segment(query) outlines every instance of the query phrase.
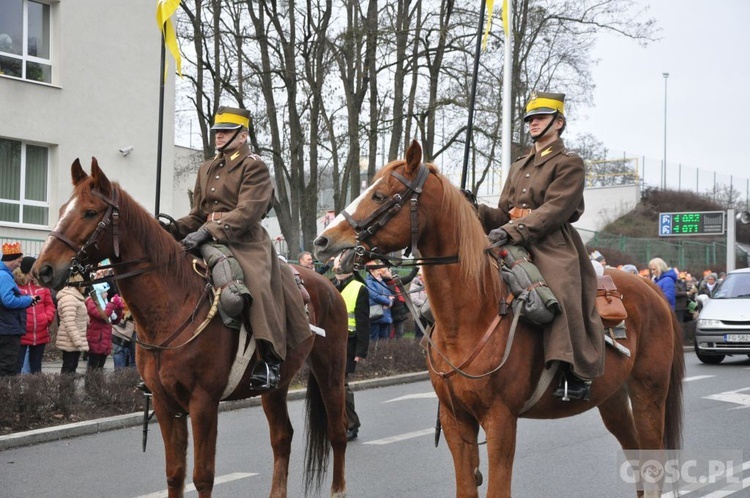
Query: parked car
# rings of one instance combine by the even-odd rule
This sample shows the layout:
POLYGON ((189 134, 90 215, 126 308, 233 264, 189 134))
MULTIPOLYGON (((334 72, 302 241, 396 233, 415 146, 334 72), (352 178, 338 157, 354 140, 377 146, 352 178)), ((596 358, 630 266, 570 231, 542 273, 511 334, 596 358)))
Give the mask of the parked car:
POLYGON ((750 356, 750 267, 729 272, 714 293, 712 298, 701 296, 703 303, 696 325, 695 340, 695 352, 700 361, 709 364, 718 364, 728 355, 744 354, 750 356))

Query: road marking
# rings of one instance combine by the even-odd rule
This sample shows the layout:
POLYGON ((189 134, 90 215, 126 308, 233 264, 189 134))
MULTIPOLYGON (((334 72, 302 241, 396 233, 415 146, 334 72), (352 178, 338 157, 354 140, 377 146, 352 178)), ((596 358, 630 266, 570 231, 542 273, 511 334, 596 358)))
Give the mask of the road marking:
MULTIPOLYGON (((660 498, 676 498, 685 496, 692 492, 706 487, 719 481, 713 479, 706 483, 702 483, 698 482, 693 484, 682 487, 676 492, 670 492, 662 494, 660 498)), ((701 498, 719 498, 730 495, 740 490, 750 486, 750 478, 746 478, 741 483, 741 489, 735 489, 737 485, 733 484, 711 494, 702 496, 701 498)), ((747 461, 735 466, 728 472, 723 472, 712 474, 708 477, 715 478, 724 475, 736 476, 742 473, 750 467, 750 461, 747 461)))
POLYGON ((750 387, 742 389, 720 393, 703 397, 704 399, 708 399, 727 402, 741 405, 741 408, 750 408, 750 394, 745 394, 741 392, 750 390, 750 387))
POLYGON ((434 428, 428 428, 422 430, 411 432, 376 440, 365 442, 361 444, 380 445, 384 445, 402 441, 436 433, 434 428))
POLYGON ((699 376, 685 377, 682 382, 688 382, 696 380, 700 380, 715 377, 715 375, 697 375, 699 376))
POLYGON ((415 394, 407 395, 391 399, 383 402, 384 403, 414 399, 437 398, 436 394, 433 390, 432 392, 419 393, 415 394))
MULTIPOLYGON (((230 482, 241 479, 259 475, 258 473, 232 473, 221 476, 215 477, 214 482, 214 486, 221 484, 230 482)), ((168 490, 164 490, 158 492, 140 496, 136 498, 164 498, 168 496, 168 490)), ((195 486, 191 483, 185 487, 185 493, 189 492, 196 491, 195 486)))

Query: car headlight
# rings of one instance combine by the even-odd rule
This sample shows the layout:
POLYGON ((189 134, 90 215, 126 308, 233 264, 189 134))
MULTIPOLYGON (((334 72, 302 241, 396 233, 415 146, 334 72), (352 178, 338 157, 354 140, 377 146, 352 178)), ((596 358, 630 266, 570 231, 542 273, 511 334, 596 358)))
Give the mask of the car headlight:
POLYGON ((699 318, 697 321, 697 327, 702 328, 714 328, 721 327, 723 323, 719 320, 713 319, 703 319, 699 318))

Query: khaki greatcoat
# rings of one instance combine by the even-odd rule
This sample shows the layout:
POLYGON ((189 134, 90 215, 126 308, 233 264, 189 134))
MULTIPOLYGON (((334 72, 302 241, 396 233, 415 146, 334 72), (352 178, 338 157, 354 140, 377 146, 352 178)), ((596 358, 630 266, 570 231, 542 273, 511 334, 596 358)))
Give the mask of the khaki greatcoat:
POLYGON ((193 196, 193 208, 188 215, 176 221, 180 238, 205 226, 217 242, 228 246, 243 270, 245 283, 254 299, 248 313, 249 322, 256 339, 262 339, 272 344, 275 355, 284 360, 288 348, 293 348, 311 335, 302 297, 294 281, 290 268, 279 260, 269 235, 260 222, 272 207, 274 195, 274 186, 267 166, 258 156, 251 153, 249 146, 245 144, 235 151, 225 154, 220 152, 212 159, 202 164, 197 175, 193 196))
POLYGON ((534 150, 513 163, 501 194, 498 209, 483 205, 479 206, 480 217, 487 231, 499 227, 507 231, 513 243, 527 248, 550 288, 560 303, 562 312, 542 331, 546 363, 557 360, 571 364, 576 375, 584 379, 592 379, 601 375, 604 367, 604 346, 603 327, 595 306, 597 283, 595 272, 580 237, 571 224, 579 219, 584 210, 583 192, 585 180, 585 169, 582 159, 574 153, 566 150, 562 140, 558 139, 538 153, 534 150), (513 208, 532 210, 525 215, 512 221, 509 211, 513 208))

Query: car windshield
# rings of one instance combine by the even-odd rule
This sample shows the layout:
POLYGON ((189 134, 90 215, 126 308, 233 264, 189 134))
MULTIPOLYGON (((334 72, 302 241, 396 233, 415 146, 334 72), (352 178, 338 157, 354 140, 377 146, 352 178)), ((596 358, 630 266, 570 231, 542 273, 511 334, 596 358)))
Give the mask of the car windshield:
POLYGON ((750 273, 729 273, 725 278, 714 294, 713 298, 718 299, 750 298, 750 273))

